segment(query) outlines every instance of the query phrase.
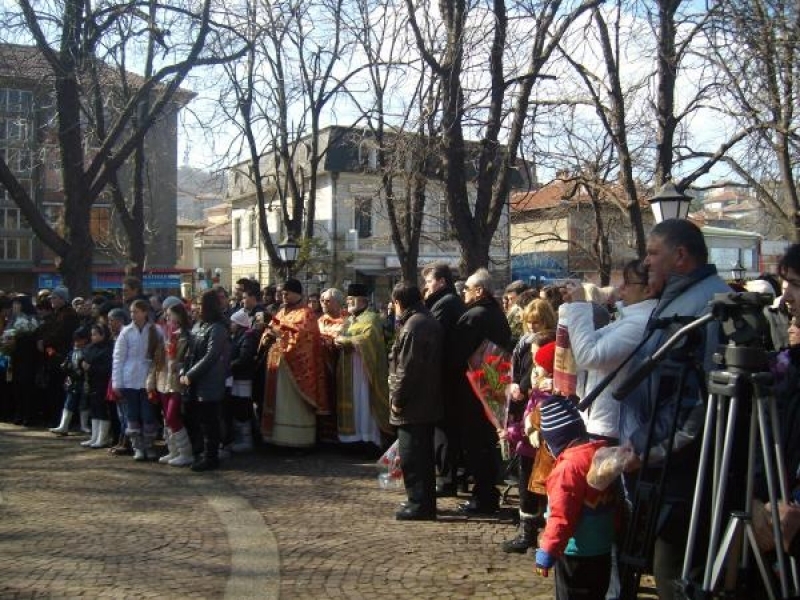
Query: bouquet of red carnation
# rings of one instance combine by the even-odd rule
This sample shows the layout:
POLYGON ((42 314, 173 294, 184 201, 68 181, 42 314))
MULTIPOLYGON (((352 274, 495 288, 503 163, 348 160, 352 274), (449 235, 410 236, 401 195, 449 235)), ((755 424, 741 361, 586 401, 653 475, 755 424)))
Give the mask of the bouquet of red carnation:
POLYGON ((509 354, 504 349, 485 339, 468 360, 467 378, 475 394, 482 403, 485 415, 491 424, 497 429, 504 429, 506 420, 508 396, 507 389, 511 382, 511 363, 509 354))

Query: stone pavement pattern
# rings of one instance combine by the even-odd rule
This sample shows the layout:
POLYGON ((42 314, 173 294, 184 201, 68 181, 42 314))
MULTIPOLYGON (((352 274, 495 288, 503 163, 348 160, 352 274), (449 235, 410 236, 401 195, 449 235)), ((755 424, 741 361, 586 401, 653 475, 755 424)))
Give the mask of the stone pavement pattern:
POLYGON ((225 461, 218 472, 201 474, 80 448, 78 435, 59 439, 48 433, 0 424, 0 453, 4 460, 0 475, 0 598, 380 598, 553 598, 552 581, 534 575, 532 556, 505 555, 498 545, 515 533, 509 519, 465 519, 455 514, 456 498, 441 499, 439 522, 396 522, 392 514, 404 493, 378 489, 373 461, 360 455, 328 449, 303 455, 269 450, 225 461))

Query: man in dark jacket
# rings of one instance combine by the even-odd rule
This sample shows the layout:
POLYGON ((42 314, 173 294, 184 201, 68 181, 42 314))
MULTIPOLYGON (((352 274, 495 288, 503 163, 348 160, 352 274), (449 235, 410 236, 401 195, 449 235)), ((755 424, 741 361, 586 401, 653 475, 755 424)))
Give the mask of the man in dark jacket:
POLYGON ((389 371, 390 423, 398 428, 399 453, 408 502, 396 512, 396 520, 436 520, 435 470, 433 440, 435 423, 442 418, 441 386, 442 328, 425 307, 419 289, 412 284, 400 283, 393 289, 392 298, 396 317, 402 328, 395 339, 390 355, 389 371))
MULTIPOLYGON (((464 366, 455 362, 455 355, 450 350, 453 346, 453 337, 457 323, 465 309, 463 299, 456 293, 451 269, 447 263, 438 262, 424 266, 422 273, 425 283, 425 304, 433 316, 443 328, 443 343, 445 350, 441 364, 443 382, 453 382, 463 373, 464 366)), ((443 389, 444 415, 442 421, 438 425, 435 442, 439 473, 441 482, 437 487, 437 496, 455 496, 457 488, 457 475, 461 453, 458 429, 458 398, 452 385, 444 385, 443 389)))
POLYGON ((465 515, 495 514, 499 508, 499 492, 496 487, 500 461, 498 446, 498 433, 485 416, 480 401, 475 395, 466 377, 466 367, 468 360, 485 339, 507 350, 511 351, 511 331, 502 309, 493 296, 491 274, 481 267, 466 280, 465 291, 466 310, 459 320, 454 332, 452 347, 447 350, 453 354, 454 364, 464 366, 453 383, 459 398, 459 427, 467 467, 473 476, 475 483, 470 501, 461 505, 458 510, 465 515))

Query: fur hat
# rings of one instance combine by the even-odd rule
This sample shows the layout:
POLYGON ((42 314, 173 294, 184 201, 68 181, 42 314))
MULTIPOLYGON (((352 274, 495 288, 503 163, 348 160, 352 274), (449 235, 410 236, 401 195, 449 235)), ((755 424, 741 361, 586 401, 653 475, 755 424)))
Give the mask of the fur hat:
POLYGON ((282 291, 288 291, 303 295, 302 285, 298 279, 294 278, 289 278, 285 280, 282 286, 282 291))
POLYGON ((58 297, 66 303, 70 303, 70 296, 68 288, 64 286, 58 286, 53 289, 51 293, 51 297, 56 296, 58 297))
POLYGON ((352 283, 347 286, 347 290, 346 295, 353 297, 369 297, 369 292, 366 285, 358 283, 352 283))
POLYGON ((249 315, 245 309, 240 309, 230 316, 231 322, 244 328, 250 328, 251 322, 249 315))
POLYGON ((553 373, 555 352, 556 345, 555 342, 550 342, 540 347, 536 352, 534 358, 535 364, 545 369, 548 375, 553 373))
POLYGON ((560 455, 574 440, 584 437, 586 433, 585 425, 575 403, 563 396, 554 395, 544 399, 540 405, 541 417, 541 434, 554 456, 560 455))

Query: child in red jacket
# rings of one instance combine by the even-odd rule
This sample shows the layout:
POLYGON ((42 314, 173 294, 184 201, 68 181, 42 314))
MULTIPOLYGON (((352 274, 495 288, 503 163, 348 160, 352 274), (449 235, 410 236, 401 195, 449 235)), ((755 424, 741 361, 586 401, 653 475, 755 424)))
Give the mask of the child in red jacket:
POLYGON ((547 480, 548 512, 545 528, 541 535, 536 553, 536 567, 539 574, 546 576, 549 570, 555 566, 556 600, 604 600, 608 586, 611 568, 611 549, 614 538, 614 495, 611 490, 599 491, 589 486, 586 477, 596 451, 606 445, 606 441, 589 441, 584 423, 574 403, 563 396, 551 396, 541 403, 541 435, 547 447, 556 459, 553 469, 547 480))

